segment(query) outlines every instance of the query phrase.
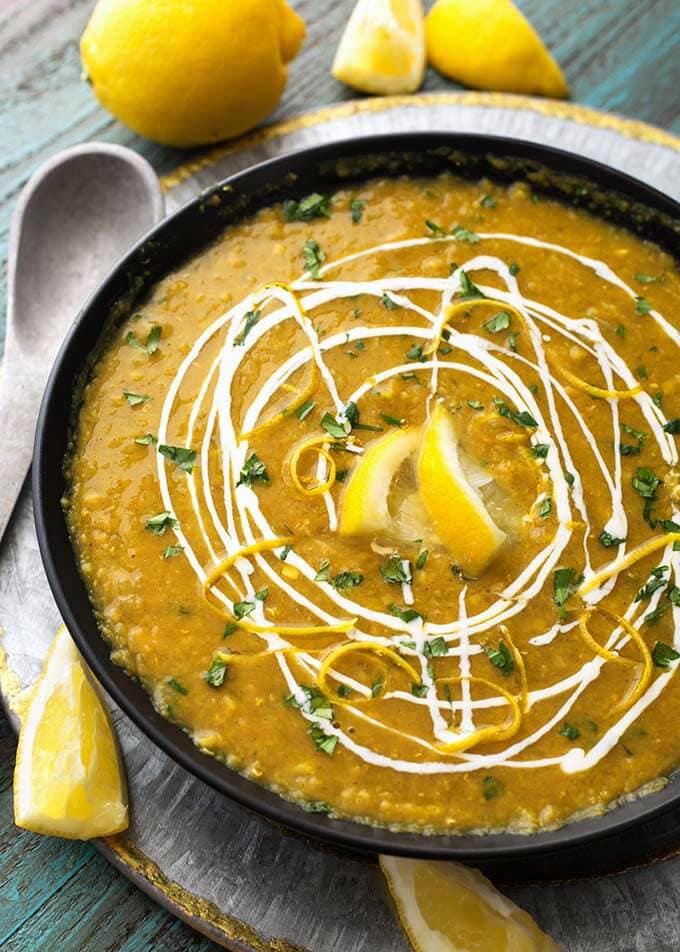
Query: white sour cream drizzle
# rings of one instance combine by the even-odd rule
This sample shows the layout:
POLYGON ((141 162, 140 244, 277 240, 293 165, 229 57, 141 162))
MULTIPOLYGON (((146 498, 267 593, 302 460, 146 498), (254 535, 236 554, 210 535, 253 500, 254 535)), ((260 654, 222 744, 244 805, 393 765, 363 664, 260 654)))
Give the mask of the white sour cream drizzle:
MULTIPOLYGON (((517 281, 501 258, 478 254, 447 278, 403 276, 371 281, 330 280, 325 277, 344 263, 416 246, 455 241, 450 237, 427 237, 380 244, 326 264, 320 271, 325 280, 312 281, 307 273, 287 287, 273 285, 248 296, 216 320, 198 338, 182 362, 168 390, 161 413, 158 442, 167 443, 171 417, 185 377, 209 344, 220 347, 193 402, 182 442, 190 448, 204 418, 197 472, 185 475, 195 523, 173 530, 200 583, 223 551, 230 553, 276 533, 260 509, 257 494, 248 486, 235 484, 249 454, 248 442, 237 435, 255 427, 269 404, 295 373, 315 364, 340 422, 349 401, 358 402, 373 387, 412 370, 431 373, 428 407, 442 374, 466 375, 489 384, 515 408, 528 411, 539 424, 531 435, 532 444, 550 444, 545 460, 557 522, 555 535, 487 609, 468 617, 465 588, 460 592, 457 615, 444 624, 402 620, 384 612, 371 610, 315 578, 316 570, 291 549, 285 562, 317 587, 319 600, 302 595, 281 573, 281 566, 258 554, 253 557, 261 571, 293 601, 322 622, 331 624, 350 616, 359 620, 347 637, 394 647, 420 665, 424 690, 421 697, 403 690, 386 690, 381 701, 416 705, 428 711, 432 725, 432 738, 418 736, 382 722, 357 706, 350 707, 355 719, 429 750, 438 758, 427 762, 393 758, 364 745, 308 708, 301 684, 313 680, 321 662, 304 650, 294 656, 301 675, 296 677, 284 649, 292 647, 268 622, 261 601, 252 618, 273 630, 257 636, 276 658, 288 691, 297 699, 301 715, 366 763, 400 772, 427 774, 465 772, 499 765, 528 770, 559 764, 567 774, 589 769, 606 755, 640 714, 660 695, 673 677, 677 663, 656 677, 638 701, 587 751, 575 746, 560 757, 519 758, 566 717, 580 695, 596 680, 607 661, 597 656, 558 682, 528 693, 528 707, 554 702, 537 730, 494 754, 460 753, 445 758, 435 744, 475 731, 475 712, 508 705, 502 695, 473 697, 469 660, 484 649, 472 639, 522 612, 549 579, 571 537, 575 515, 584 524, 583 553, 585 578, 592 577, 589 541, 593 538, 582 482, 557 409, 561 404, 577 426, 608 490, 610 511, 604 528, 614 536, 625 538, 628 524, 623 502, 618 401, 609 399, 615 464, 611 474, 588 424, 561 382, 551 373, 543 343, 551 339, 542 326, 597 359, 606 389, 635 387, 637 380, 591 319, 569 317, 521 294, 517 281), (461 287, 461 272, 493 271, 504 287, 477 285, 484 294, 518 309, 528 330, 533 357, 523 356, 484 338, 447 326, 447 307, 461 287), (437 351, 419 364, 407 363, 381 371, 342 398, 323 356, 353 341, 404 335, 427 344, 439 340, 442 330, 448 331, 447 344, 466 360, 443 360, 437 351), (238 427, 232 417, 232 385, 247 354, 262 338, 290 319, 297 322, 309 343, 287 358, 262 385, 238 427), (309 315, 324 304, 362 294, 381 299, 385 293, 407 314, 424 319, 425 325, 358 326, 320 340, 309 315), (439 698, 422 648, 430 636, 443 637, 448 656, 459 660, 460 700, 439 698), (537 373, 545 389, 548 412, 545 417, 530 390, 513 367, 521 364, 537 373), (211 447, 218 443, 224 488, 222 517, 210 483, 211 447), (409 292, 426 290, 442 295, 436 314, 410 300, 409 292), (266 311, 239 343, 246 314, 259 307, 266 311), (374 636, 361 629, 362 622, 377 623, 385 634, 374 636), (453 732, 442 712, 461 714, 453 732), (564 473, 574 476, 571 488, 564 473)), ((534 247, 569 257, 635 301, 637 294, 603 262, 530 236, 483 232, 479 237, 534 247)), ((644 391, 635 398, 667 465, 677 465, 678 455, 673 437, 662 430, 667 418, 644 391)), ((211 590, 229 614, 233 601, 254 598, 252 562, 240 558, 234 567, 241 581, 221 580, 230 590, 229 597, 217 585, 211 590)), ((528 643, 539 649, 574 630, 573 621, 532 636, 528 643)), ((173 497, 164 459, 158 454, 157 471, 163 506, 173 514, 173 497)), ((648 316, 678 348, 680 333, 654 308, 648 316)), ((333 677, 363 697, 371 696, 369 687, 338 671, 333 677)), ((337 528, 336 504, 331 490, 322 494, 331 532, 337 528)), ((680 584, 680 554, 669 549, 663 555, 676 584, 680 584)), ((616 587, 616 574, 588 599, 594 604, 616 587)), ((621 648, 629 639, 619 627, 612 632, 606 646, 621 648)), ((680 608, 673 606, 674 647, 680 650, 680 608)), ((324 481, 328 463, 320 457, 315 476, 324 481)), ((401 591, 406 605, 414 602, 410 583, 401 591)), ((644 610, 654 609, 662 593, 656 591, 644 610)), ((624 614, 629 621, 639 606, 631 602, 624 614)), ((626 542, 619 545, 615 562, 626 556, 626 542)), ((346 449, 360 454, 362 447, 350 441, 346 449)))

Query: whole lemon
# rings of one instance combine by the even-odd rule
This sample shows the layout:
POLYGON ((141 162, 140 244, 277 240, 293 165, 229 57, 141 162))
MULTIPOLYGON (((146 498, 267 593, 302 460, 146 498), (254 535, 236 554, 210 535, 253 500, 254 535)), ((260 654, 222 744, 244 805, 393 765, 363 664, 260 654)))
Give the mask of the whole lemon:
POLYGON ((306 34, 303 20, 282 0, 98 0, 81 40, 81 54, 86 74, 101 105, 137 133, 166 145, 182 147, 206 144, 241 134, 256 125, 275 108, 285 87, 287 76, 286 64, 296 55, 306 34))

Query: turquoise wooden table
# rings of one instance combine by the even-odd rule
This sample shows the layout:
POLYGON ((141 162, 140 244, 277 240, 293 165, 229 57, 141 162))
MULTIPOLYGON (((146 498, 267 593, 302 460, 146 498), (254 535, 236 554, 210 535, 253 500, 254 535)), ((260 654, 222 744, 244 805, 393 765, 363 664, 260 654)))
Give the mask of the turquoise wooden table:
MULTIPOLYGON (((201 950, 214 947, 159 907, 112 868, 91 845, 33 836, 13 827, 11 792, 15 738, 0 712, 0 947, 16 951, 46 949, 62 952, 85 950, 201 950)), ((160 175, 172 171, 188 154, 159 147, 132 134, 102 111, 81 79, 77 41, 91 9, 92 0, 0 0, 0 193, 0 345, 3 338, 7 235, 11 210, 21 186, 41 161, 60 149, 92 138, 129 145, 147 157, 160 175)), ((680 59, 676 51, 680 30, 679 0, 569 0, 519 0, 519 5, 532 19, 565 70, 575 101, 641 119, 680 134, 680 59)), ((294 4, 308 24, 308 40, 291 70, 287 92, 272 122, 320 105, 351 98, 353 94, 329 77, 330 62, 353 0, 299 0, 294 4)), ((455 88, 430 70, 424 89, 455 88)))

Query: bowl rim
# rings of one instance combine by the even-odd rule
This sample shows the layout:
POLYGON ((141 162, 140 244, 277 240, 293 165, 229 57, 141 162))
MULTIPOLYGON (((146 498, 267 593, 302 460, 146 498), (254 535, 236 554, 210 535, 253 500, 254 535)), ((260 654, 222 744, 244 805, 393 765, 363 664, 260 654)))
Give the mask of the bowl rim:
MULTIPOLYGON (((229 176, 195 196, 148 231, 113 268, 83 306, 63 342, 50 373, 36 426, 32 478, 35 523, 41 557, 56 604, 82 655, 106 691, 136 726, 177 764, 230 799, 292 832, 354 851, 392 854, 416 858, 497 861, 553 852, 607 836, 613 836, 680 805, 680 776, 672 777, 663 789, 625 801, 601 814, 573 820, 558 828, 526 833, 509 832, 432 834, 396 830, 311 812, 241 774, 200 750, 182 729, 159 715, 138 682, 111 661, 109 647, 99 630, 68 537, 61 502, 63 484, 62 465, 67 449, 74 387, 103 329, 99 315, 109 313, 149 243, 181 231, 191 218, 207 208, 213 196, 239 190, 246 196, 269 181, 282 181, 293 172, 301 176, 307 168, 343 158, 443 147, 482 155, 495 154, 533 160, 560 173, 575 173, 680 221, 680 203, 627 174, 590 159, 554 147, 501 136, 435 131, 392 133, 321 144, 272 158, 229 176)), ((194 240, 182 257, 188 261, 210 242, 194 240)), ((153 282, 179 266, 177 260, 153 277, 153 282)), ((380 175, 380 171, 361 174, 363 181, 380 175)), ((216 234, 230 224, 224 220, 216 234)))

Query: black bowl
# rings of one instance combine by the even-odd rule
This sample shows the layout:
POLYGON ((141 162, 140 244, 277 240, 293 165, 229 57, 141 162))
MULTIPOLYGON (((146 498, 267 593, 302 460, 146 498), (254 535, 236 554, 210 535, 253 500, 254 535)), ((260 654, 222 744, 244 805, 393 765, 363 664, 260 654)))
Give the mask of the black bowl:
POLYGON ((316 147, 269 161, 215 185, 158 225, 119 263, 81 311, 61 348, 48 382, 37 427, 33 471, 33 490, 38 541, 49 582, 65 623, 100 682, 133 722, 173 759, 219 791, 277 823, 311 837, 356 850, 418 857, 467 859, 486 863, 557 850, 621 831, 680 804, 680 780, 676 777, 661 791, 622 805, 604 815, 570 823, 557 830, 531 834, 447 835, 435 836, 391 831, 311 813, 252 782, 199 750, 181 729, 159 716, 141 686, 110 661, 109 648, 99 632, 85 586, 77 569, 60 502, 65 487, 62 466, 69 442, 74 396, 103 333, 132 308, 148 287, 217 237, 225 226, 268 204, 317 190, 326 191, 375 176, 432 175, 448 170, 467 177, 487 176, 502 182, 526 180, 536 189, 623 225, 680 256, 680 205, 640 182, 600 164, 555 149, 504 138, 434 132, 387 135, 316 147))

